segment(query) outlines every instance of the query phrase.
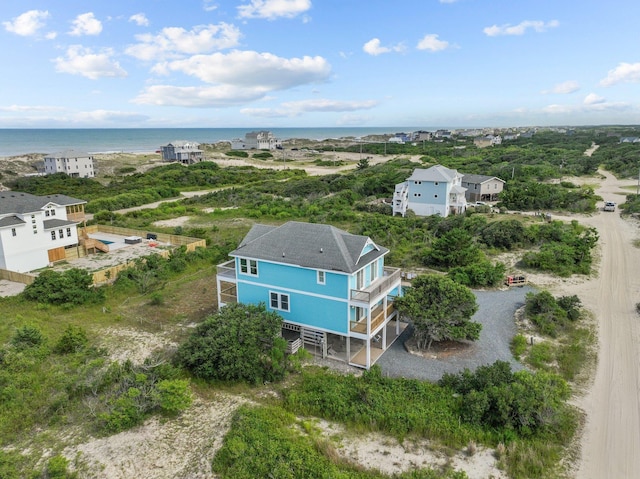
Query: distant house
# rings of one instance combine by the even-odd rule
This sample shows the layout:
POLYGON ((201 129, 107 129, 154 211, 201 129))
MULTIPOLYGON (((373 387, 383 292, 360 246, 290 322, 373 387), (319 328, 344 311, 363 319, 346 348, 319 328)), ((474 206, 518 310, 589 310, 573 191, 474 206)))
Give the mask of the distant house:
POLYGON ((203 151, 199 148, 200 144, 195 142, 183 141, 175 141, 161 147, 162 160, 169 162, 179 162, 186 165, 197 163, 203 161, 203 151))
POLYGON ((412 174, 406 181, 395 186, 393 201, 393 215, 400 214, 405 217, 407 209, 411 209, 419 216, 427 216, 438 214, 445 217, 451 214, 463 213, 466 209, 465 189, 461 183, 462 175, 456 171, 437 164, 427 169, 415 169, 412 174))
POLYGON ((45 174, 63 173, 71 177, 90 178, 95 177, 94 160, 93 156, 85 152, 81 152, 72 150, 65 151, 45 156, 44 163, 45 174))
POLYGON ((369 237, 352 234, 329 225, 289 222, 280 226, 254 225, 236 249, 230 253, 232 260, 218 266, 217 279, 218 303, 220 307, 234 302, 253 304, 264 303, 269 311, 275 311, 283 317, 283 334, 291 344, 303 344, 320 354, 347 362, 352 365, 368 369, 401 333, 405 325, 399 322, 398 314, 393 305, 393 299, 401 294, 401 274, 399 269, 386 267, 383 260, 389 250, 373 242, 369 237))
POLYGON ((264 131, 255 131, 246 133, 244 139, 235 139, 231 140, 231 146, 232 150, 243 150, 250 149, 269 150, 282 149, 282 143, 280 139, 275 138, 272 132, 263 130, 264 131))
POLYGON ((487 147, 501 144, 502 140, 501 136, 497 135, 498 136, 491 135, 487 135, 482 137, 474 138, 474 145, 479 148, 483 148, 487 147))
POLYGON ((619 143, 639 143, 640 141, 640 137, 621 137, 619 141, 619 143))
POLYGON ((37 196, 22 192, 6 191, 0 193, 0 268, 23 273, 46 267, 52 262, 66 259, 67 251, 78 246, 78 235, 76 225, 85 219, 84 207, 85 201, 62 195, 37 196))
POLYGON ((471 174, 465 174, 462 178, 462 186, 466 188, 465 197, 468 202, 483 201, 497 201, 504 188, 505 181, 494 176, 490 176, 471 174))

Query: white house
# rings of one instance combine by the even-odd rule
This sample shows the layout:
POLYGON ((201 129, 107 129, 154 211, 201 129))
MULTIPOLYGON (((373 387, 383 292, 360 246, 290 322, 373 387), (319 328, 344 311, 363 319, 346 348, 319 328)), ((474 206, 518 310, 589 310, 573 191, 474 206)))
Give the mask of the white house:
POLYGON ((282 143, 280 139, 275 138, 272 132, 263 130, 264 131, 255 131, 246 133, 244 139, 235 139, 231 140, 231 146, 232 150, 258 149, 261 150, 273 150, 282 148, 282 143))
POLYGON ((427 169, 415 169, 412 174, 406 181, 395 186, 393 202, 393 215, 400 214, 405 217, 407 209, 411 209, 419 216, 427 216, 438 214, 445 217, 451 214, 460 214, 466 210, 467 204, 465 197, 465 189, 462 185, 462 175, 455 170, 439 165, 435 165, 427 169))
POLYGON ((65 151, 49 155, 44 158, 45 174, 64 173, 72 177, 91 178, 95 177, 94 159, 93 156, 85 152, 81 152, 72 150, 65 151))
POLYGON ((78 247, 77 224, 84 220, 84 206, 87 202, 64 195, 35 196, 27 193, 5 191, 0 193, 0 268, 23 273, 46 267, 52 262, 65 259, 67 249, 78 247))
POLYGON ((203 151, 199 149, 200 145, 199 143, 180 140, 169 143, 169 144, 161 147, 162 160, 169 162, 179 162, 187 165, 201 162, 203 159, 203 151))

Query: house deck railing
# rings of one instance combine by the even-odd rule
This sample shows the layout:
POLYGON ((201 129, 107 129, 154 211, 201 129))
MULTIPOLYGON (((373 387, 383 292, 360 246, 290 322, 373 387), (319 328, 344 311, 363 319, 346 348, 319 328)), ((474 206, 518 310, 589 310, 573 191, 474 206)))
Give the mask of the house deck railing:
POLYGON ((372 298, 374 298, 382 294, 386 294, 391 286, 395 283, 401 281, 401 270, 398 268, 385 267, 383 271, 383 276, 377 280, 368 287, 362 290, 354 289, 351 290, 350 295, 351 300, 361 302, 370 303, 372 298))
MULTIPOLYGON (((371 311, 371 325, 369 331, 372 332, 374 331, 385 322, 385 320, 391 316, 395 310, 393 303, 390 301, 387 306, 386 311, 382 305, 379 306, 371 311)), ((350 321, 350 331, 362 334, 367 334, 367 318, 364 318, 358 322, 354 321, 350 321)))
POLYGON ((235 260, 230 260, 217 266, 217 276, 226 280, 236 279, 236 275, 235 260))

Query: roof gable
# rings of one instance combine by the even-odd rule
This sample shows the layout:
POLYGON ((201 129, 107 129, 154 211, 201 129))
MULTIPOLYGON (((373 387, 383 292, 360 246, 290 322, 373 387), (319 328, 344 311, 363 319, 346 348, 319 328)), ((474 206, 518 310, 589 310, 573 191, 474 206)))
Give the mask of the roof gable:
POLYGON ((458 176, 458 172, 455 170, 447 168, 441 165, 436 165, 426 169, 422 169, 416 168, 408 179, 411 181, 421 181, 444 182, 451 182, 458 176))

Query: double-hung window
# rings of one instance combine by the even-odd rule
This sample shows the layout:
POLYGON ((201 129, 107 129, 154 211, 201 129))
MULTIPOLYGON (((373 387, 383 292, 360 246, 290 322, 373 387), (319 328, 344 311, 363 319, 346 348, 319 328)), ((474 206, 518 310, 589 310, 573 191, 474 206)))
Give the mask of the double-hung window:
POLYGON ((290 311, 289 300, 289 295, 275 292, 270 292, 270 303, 271 309, 279 310, 284 311, 290 311))
POLYGON ((258 265, 256 260, 252 260, 244 258, 240 258, 239 262, 240 264, 240 273, 247 274, 253 276, 258 276, 258 265))
POLYGON ((325 284, 326 282, 326 278, 325 271, 317 271, 317 283, 320 284, 325 284))

